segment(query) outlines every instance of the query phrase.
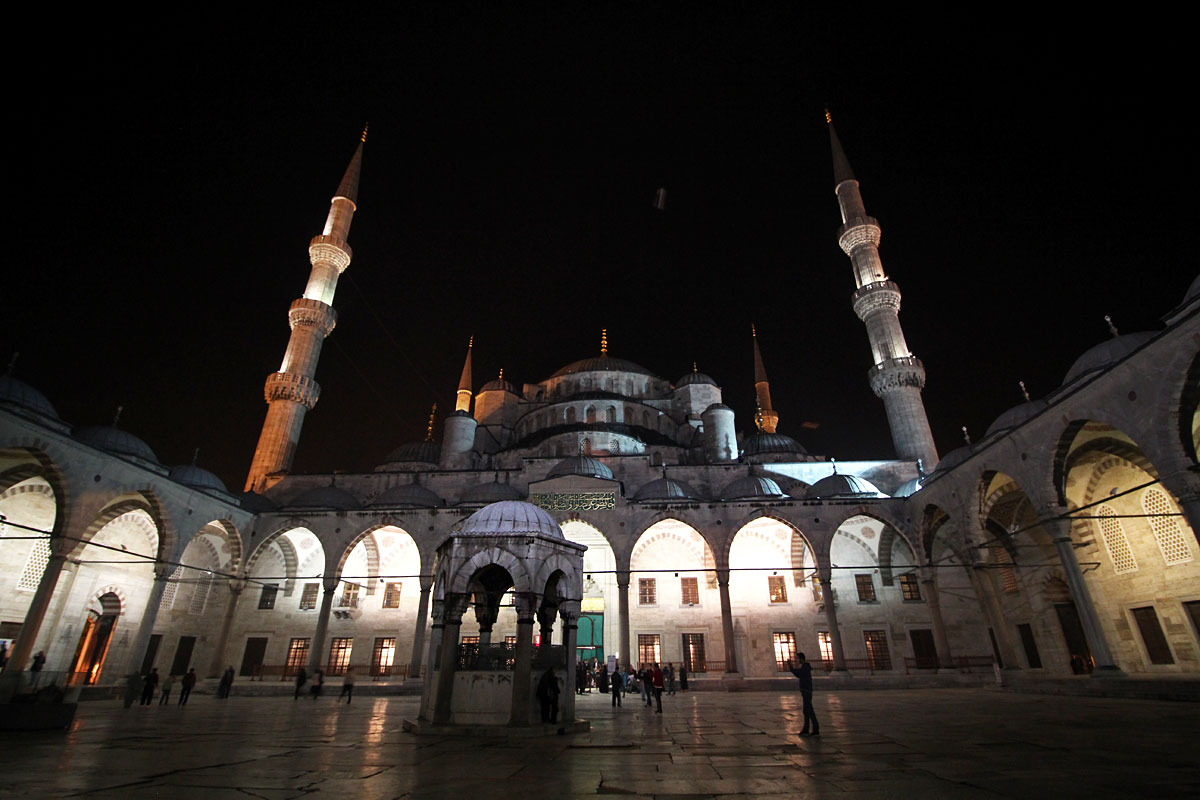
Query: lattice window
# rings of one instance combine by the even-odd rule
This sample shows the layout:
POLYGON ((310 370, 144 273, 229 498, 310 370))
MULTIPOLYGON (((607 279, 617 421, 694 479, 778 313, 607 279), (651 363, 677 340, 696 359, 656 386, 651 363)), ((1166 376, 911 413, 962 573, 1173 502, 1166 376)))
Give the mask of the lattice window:
POLYGON ((858 597, 859 602, 876 602, 877 598, 872 576, 871 574, 856 574, 855 579, 858 597))
POLYGON ((661 649, 660 636, 657 634, 638 634, 638 653, 639 663, 650 665, 661 662, 661 649))
POLYGON ((1000 565, 999 569, 1003 590, 1007 593, 1018 593, 1019 587, 1016 572, 1012 565, 1013 561, 1012 556, 1008 549, 1000 545, 992 545, 991 550, 993 562, 1000 565))
POLYGON ((1169 565, 1190 562, 1195 558, 1180 525, 1178 516, 1163 516, 1178 514, 1179 509, 1164 492, 1152 487, 1143 492, 1142 505, 1145 513, 1151 515, 1148 519, 1154 532, 1156 541, 1162 553, 1165 563, 1169 565))
POLYGON ((825 662, 833 662, 833 653, 831 636, 828 631, 817 631, 818 642, 821 659, 825 662))
POLYGON ((698 585, 698 578, 694 577, 680 577, 681 587, 681 603, 684 605, 694 605, 699 604, 700 600, 698 585))
POLYGON ((353 638, 346 637, 332 639, 327 668, 327 675, 341 675, 345 673, 350 661, 353 645, 353 638))
POLYGON ((919 579, 914 573, 907 573, 899 576, 899 581, 902 593, 902 599, 905 601, 919 601, 922 599, 920 591, 919 579))
POLYGON ((771 603, 786 603, 788 599, 787 596, 785 577, 773 575, 768 577, 769 599, 771 603))
POLYGON ((299 609, 304 610, 316 609, 318 592, 320 587, 319 583, 308 583, 303 586, 301 598, 299 602, 299 609))
POLYGON ((51 551, 48 539, 39 539, 34 542, 18 582, 17 588, 32 591, 37 589, 42 575, 48 563, 51 551))
POLYGON ((892 669, 889 647, 885 630, 867 630, 863 632, 869 662, 872 670, 885 671, 892 669))
POLYGON ((399 608, 400 604, 401 590, 401 582, 386 583, 382 604, 382 608, 389 609, 394 609, 399 608))
POLYGON ((638 583, 639 605, 654 605, 657 603, 656 594, 656 579, 652 578, 639 578, 638 583))
POLYGON ((203 615, 206 606, 213 578, 211 574, 205 573, 195 581, 195 589, 191 601, 189 609, 189 613, 193 615, 203 615))
POLYGON ((292 638, 290 641, 287 656, 284 675, 288 677, 295 675, 300 668, 306 666, 309 656, 310 638, 292 638))
POLYGON ((173 606, 177 595, 178 585, 183 573, 183 567, 176 567, 168 579, 162 595, 160 608, 164 610, 170 610, 173 606))
POLYGON ((777 671, 789 670, 796 659, 796 647, 795 634, 790 632, 784 633, 772 633, 773 645, 777 671))
POLYGON ((1098 508, 1099 525, 1105 546, 1114 568, 1115 574, 1123 574, 1137 571, 1138 566, 1122 524, 1115 511, 1109 505, 1105 504, 1098 508))

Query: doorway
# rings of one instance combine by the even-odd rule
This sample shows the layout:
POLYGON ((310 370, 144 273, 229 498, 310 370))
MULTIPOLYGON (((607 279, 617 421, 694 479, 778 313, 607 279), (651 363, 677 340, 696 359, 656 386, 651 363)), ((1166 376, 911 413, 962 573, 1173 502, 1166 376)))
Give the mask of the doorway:
POLYGON ((102 610, 98 613, 90 609, 80 637, 72 667, 72 672, 77 674, 80 682, 88 684, 96 683, 101 673, 110 644, 113 630, 121 612, 121 601, 115 593, 109 592, 97 598, 102 610))
POLYGON ((1094 661, 1081 622, 1076 606, 1072 602, 1055 604, 1055 608, 1062 628, 1069 656, 1069 664, 1074 674, 1090 674, 1094 668, 1094 661))

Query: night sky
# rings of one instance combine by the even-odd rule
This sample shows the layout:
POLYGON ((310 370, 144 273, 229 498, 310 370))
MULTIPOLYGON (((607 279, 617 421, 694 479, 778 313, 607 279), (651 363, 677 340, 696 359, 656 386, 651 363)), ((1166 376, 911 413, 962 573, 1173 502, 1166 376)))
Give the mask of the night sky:
POLYGON ((1183 188, 1195 178, 1194 126, 1180 120, 1194 70, 1183 34, 1136 23, 1106 29, 1074 16, 967 20, 870 17, 861 9, 813 16, 790 7, 587 5, 566 13, 452 4, 407 9, 380 20, 241 18, 201 23, 78 23, 45 54, 55 68, 24 68, 9 92, 20 143, 9 147, 9 268, 1 302, 4 359, 20 351, 15 375, 40 389, 72 424, 106 424, 122 404, 121 426, 143 438, 167 465, 198 461, 240 491, 264 416, 262 380, 279 366, 288 337, 286 310, 307 282, 307 253, 366 120, 370 123, 357 213, 349 239, 355 255, 333 301, 340 319, 319 361, 320 402, 305 422, 295 471, 370 470, 398 443, 422 438, 431 402, 450 411, 468 336, 474 334, 476 388, 501 369, 518 386, 599 351, 599 329, 609 331, 610 352, 674 381, 697 365, 720 383, 743 431, 753 426, 750 323, 756 323, 781 427, 813 452, 842 459, 893 457, 884 411, 866 383, 870 354, 865 329, 851 311, 852 271, 836 242, 837 210, 823 109, 828 103, 871 214, 882 223, 882 263, 904 293, 901 319, 910 347, 927 367, 926 406, 942 454, 961 444, 964 424, 978 441, 997 414, 1020 401, 1019 379, 1038 397, 1055 389, 1078 354, 1107 337, 1105 313, 1125 332, 1158 328, 1196 275, 1196 222, 1183 188), (666 210, 652 207, 659 186, 668 190, 666 210))

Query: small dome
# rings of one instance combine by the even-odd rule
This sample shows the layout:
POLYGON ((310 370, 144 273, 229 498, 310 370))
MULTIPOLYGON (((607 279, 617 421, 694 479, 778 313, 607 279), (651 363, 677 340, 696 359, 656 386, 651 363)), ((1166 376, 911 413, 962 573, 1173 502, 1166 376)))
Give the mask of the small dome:
POLYGON ((392 451, 387 457, 385 463, 419 463, 438 464, 440 460, 441 446, 436 442, 425 441, 404 443, 392 451))
POLYGON ((704 410, 703 415, 706 415, 714 411, 733 411, 730 407, 722 403, 713 403, 704 410))
POLYGON ((888 497, 870 482, 857 476, 840 474, 834 474, 821 479, 810 486, 805 495, 805 499, 837 499, 878 498, 888 497))
POLYGON ((368 503, 369 508, 412 506, 424 508, 434 508, 444 505, 443 499, 426 487, 416 484, 404 484, 391 487, 383 492, 368 503))
POLYGON ((516 393, 512 384, 506 380, 496 379, 486 383, 481 387, 480 392, 497 391, 503 391, 514 394, 516 393))
POLYGON ((638 364, 622 359, 603 355, 574 362, 556 371, 551 377, 555 378, 573 374, 588 372, 626 372, 654 377, 653 373, 638 364))
POLYGON ((278 510, 278 505, 271 499, 263 495, 253 492, 245 492, 240 496, 239 505, 244 509, 255 514, 271 513, 278 510))
POLYGON ((546 511, 535 505, 526 502, 514 500, 507 500, 490 504, 472 514, 463 524, 460 533, 464 535, 486 536, 522 534, 538 534, 558 538, 565 538, 556 522, 546 511))
POLYGON ((905 498, 910 496, 920 490, 924 479, 922 478, 913 478, 900 486, 895 493, 893 497, 901 498, 905 498))
POLYGON ((786 496, 774 480, 760 475, 748 475, 736 479, 726 486, 719 496, 724 501, 747 499, 786 499, 786 496))
POLYGON ((134 457, 158 465, 158 459, 150 447, 139 438, 128 432, 112 426, 84 426, 74 429, 73 434, 76 439, 92 446, 120 456, 134 457))
POLYGON ((973 453, 973 448, 969 445, 964 445, 951 451, 940 459, 934 471, 936 473, 947 472, 967 460, 973 453))
POLYGON ((1139 348, 1156 335, 1154 332, 1145 331, 1122 335, 1110 338, 1087 350, 1075 361, 1065 377, 1063 384, 1069 384, 1084 374, 1107 367, 1123 359, 1135 350, 1139 348))
POLYGON ((718 386, 714 379, 704 373, 692 372, 685 375, 678 380, 676 384, 676 388, 681 388, 688 385, 705 385, 718 386))
POLYGON ((508 484, 493 481, 488 483, 480 484, 470 487, 463 492, 460 502, 466 504, 486 504, 510 500, 522 500, 523 496, 519 490, 508 484))
POLYGON ((341 510, 357 510, 362 506, 355 497, 345 490, 332 486, 325 486, 308 489, 290 501, 283 505, 287 508, 315 508, 341 510))
POLYGON ((564 459, 556 464, 547 475, 547 479, 571 475, 576 475, 613 480, 613 473, 609 467, 593 457, 582 455, 564 459))
POLYGON ((59 419, 57 412, 45 396, 28 384, 9 375, 0 375, 0 405, 11 405, 53 419, 59 419))
POLYGON ((1048 407, 1047 400, 1039 399, 1025 402, 1009 409, 1004 412, 988 427, 985 436, 1016 428, 1048 407))
POLYGON ((701 495, 695 489, 685 482, 664 477, 650 482, 641 487, 632 499, 637 502, 658 501, 702 500, 701 495))
POLYGON ((171 468, 168 477, 172 480, 195 489, 206 490, 216 490, 224 493, 228 492, 227 488, 221 480, 211 472, 193 465, 182 465, 171 468))
POLYGON ((793 438, 783 434, 759 432, 745 439, 744 456, 750 456, 774 454, 788 454, 807 455, 807 451, 793 438))

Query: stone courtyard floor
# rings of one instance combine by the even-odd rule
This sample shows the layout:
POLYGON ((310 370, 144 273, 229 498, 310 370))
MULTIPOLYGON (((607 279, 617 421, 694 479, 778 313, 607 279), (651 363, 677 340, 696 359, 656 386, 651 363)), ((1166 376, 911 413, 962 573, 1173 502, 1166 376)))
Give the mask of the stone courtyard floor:
POLYGON ((545 800, 600 795, 683 798, 941 798, 1200 797, 1200 706, 1192 703, 1019 694, 993 689, 934 689, 819 693, 815 702, 823 733, 819 738, 800 737, 800 696, 794 693, 689 693, 664 698, 665 714, 656 714, 630 699, 616 712, 607 697, 591 694, 579 699, 579 715, 592 721, 591 733, 569 736, 472 738, 410 735, 401 730, 402 720, 416 713, 416 697, 360 697, 352 704, 284 698, 194 696, 188 706, 122 708, 116 701, 83 703, 69 733, 0 734, 0 797, 172 798, 457 798, 545 800))

